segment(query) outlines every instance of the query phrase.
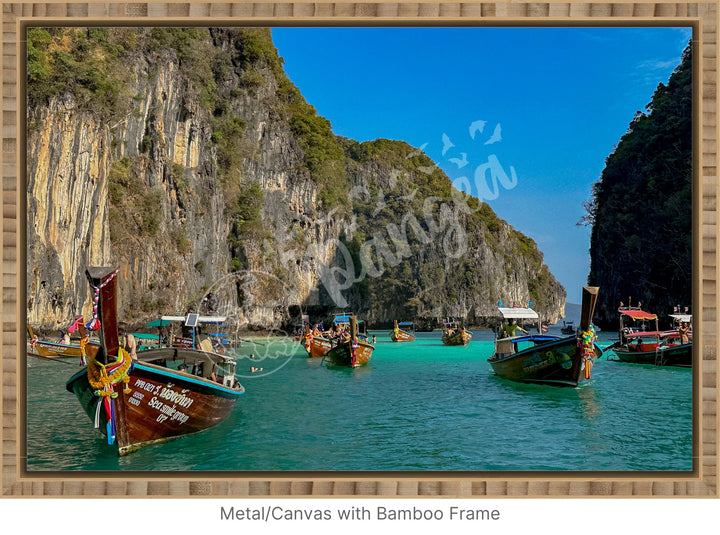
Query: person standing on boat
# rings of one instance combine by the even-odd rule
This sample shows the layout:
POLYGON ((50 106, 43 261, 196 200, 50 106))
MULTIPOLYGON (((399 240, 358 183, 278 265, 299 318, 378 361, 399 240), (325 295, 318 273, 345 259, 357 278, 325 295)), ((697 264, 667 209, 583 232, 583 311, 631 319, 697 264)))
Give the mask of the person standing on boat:
POLYGON ((507 324, 503 327, 501 332, 505 334, 509 338, 517 336, 517 330, 521 331, 526 334, 528 332, 518 325, 516 323, 514 319, 512 319, 509 324, 507 324))
POLYGON ((126 332, 125 329, 121 329, 119 333, 120 335, 120 344, 123 349, 128 352, 133 360, 137 360, 137 343, 135 337, 131 334, 126 332))
POLYGON ((685 344, 689 343, 689 324, 686 322, 682 322, 680 326, 679 328, 678 326, 678 331, 679 337, 680 335, 681 344, 685 344))

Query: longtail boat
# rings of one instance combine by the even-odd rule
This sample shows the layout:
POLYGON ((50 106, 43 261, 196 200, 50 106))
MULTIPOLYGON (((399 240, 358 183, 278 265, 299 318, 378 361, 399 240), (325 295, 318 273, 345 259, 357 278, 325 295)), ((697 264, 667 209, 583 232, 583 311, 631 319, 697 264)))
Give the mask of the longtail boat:
POLYGON ((309 357, 316 358, 324 357, 333 346, 333 344, 331 340, 319 334, 313 334, 312 330, 307 330, 304 335, 303 340, 304 346, 309 357))
POLYGON ((506 338, 498 338, 495 343, 495 352, 488 360, 497 376, 517 382, 576 387, 584 379, 589 379, 593 362, 603 354, 595 342, 594 329, 591 324, 597 299, 598 287, 584 287, 579 336, 559 337, 539 334, 535 335, 529 334, 506 338))
POLYGON ((244 390, 235 377, 235 359, 213 353, 209 338, 199 340, 200 349, 173 347, 146 350, 138 353, 135 361, 119 344, 117 326, 117 271, 106 268, 89 268, 86 274, 91 285, 95 290, 96 320, 100 322, 100 349, 94 357, 90 358, 87 366, 67 380, 66 389, 76 395, 86 413, 121 456, 151 444, 202 431, 219 423, 229 415, 244 390))
MULTIPOLYGON (((313 328, 307 320, 305 324, 305 331, 302 337, 302 341, 307 353, 308 357, 317 358, 323 357, 343 339, 344 333, 349 332, 350 326, 350 317, 355 314, 350 313, 336 314, 333 319, 333 327, 328 331, 323 331, 318 324, 313 328)), ((361 334, 358 329, 358 338, 366 338, 366 335, 361 334)), ((358 324, 363 323, 359 320, 356 320, 358 324)))
POLYGON ((575 334, 575 329, 574 322, 572 321, 563 321, 563 326, 561 329, 561 333, 566 335, 575 334))
MULTIPOLYGON (((692 366, 692 349, 691 332, 686 335, 687 340, 683 341, 678 328, 682 328, 681 324, 675 329, 664 331, 659 331, 657 315, 646 312, 636 307, 622 307, 617 310, 620 314, 619 340, 605 351, 612 350, 620 361, 628 363, 687 367, 692 366), (628 319, 641 322, 654 321, 655 330, 642 330, 624 325, 628 319)), ((677 322, 683 324, 691 321, 691 315, 670 315, 677 322)))
POLYGON ((445 321, 445 327, 442 334, 441 340, 444 345, 453 346, 464 346, 470 343, 473 334, 468 331, 456 321, 445 321))
POLYGON ((357 320, 354 315, 349 315, 349 339, 338 343, 328 351, 325 357, 333 364, 337 366, 346 366, 354 368, 368 364, 374 350, 374 346, 367 342, 367 337, 361 337, 358 332, 357 320))
POLYGON ((33 356, 38 356, 46 358, 81 358, 85 353, 85 356, 95 355, 100 347, 99 342, 92 340, 88 340, 84 331, 80 343, 72 343, 68 344, 56 342, 51 342, 38 339, 29 324, 27 328, 29 336, 29 350, 28 355, 33 356))
POLYGON ((416 340, 415 336, 409 331, 413 330, 413 322, 399 322, 395 320, 393 329, 390 333, 390 337, 393 342, 411 342, 416 340))

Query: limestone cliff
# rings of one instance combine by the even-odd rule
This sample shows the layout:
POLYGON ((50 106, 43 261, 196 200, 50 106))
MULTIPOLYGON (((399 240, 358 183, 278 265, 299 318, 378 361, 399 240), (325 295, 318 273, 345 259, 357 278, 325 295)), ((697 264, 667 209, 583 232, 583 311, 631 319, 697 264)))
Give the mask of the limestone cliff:
POLYGON ((378 325, 411 315, 425 318, 464 317, 475 323, 494 312, 497 300, 531 302, 551 321, 562 316, 566 292, 549 273, 534 243, 497 218, 487 206, 462 197, 425 155, 401 142, 378 141, 364 144, 338 138, 284 75, 268 29, 97 29, 31 29, 28 48, 27 202, 28 206, 27 291, 28 323, 49 330, 91 310, 91 297, 83 271, 88 264, 119 266, 121 319, 136 325, 162 314, 195 310, 228 312, 246 325, 281 328, 292 324, 299 310, 322 315, 339 308, 351 308, 378 325))

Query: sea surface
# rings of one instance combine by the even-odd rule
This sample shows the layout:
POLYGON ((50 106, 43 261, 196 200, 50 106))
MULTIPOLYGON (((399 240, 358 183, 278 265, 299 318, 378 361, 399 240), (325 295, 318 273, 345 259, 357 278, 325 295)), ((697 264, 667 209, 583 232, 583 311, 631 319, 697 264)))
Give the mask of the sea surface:
MULTIPOLYGON (((217 426, 203 432, 145 448, 121 458, 94 427, 74 395, 65 390, 65 381, 80 368, 75 358, 50 361, 27 357, 27 470, 38 471, 437 471, 687 471, 692 469, 692 369, 620 363, 609 350, 594 366, 591 379, 574 388, 519 384, 495 377, 487 360, 494 350, 491 331, 474 331, 473 341, 466 347, 442 346, 440 332, 418 333, 415 343, 392 343, 386 331, 371 332, 377 336, 376 349, 368 366, 355 369, 330 367, 320 359, 309 359, 300 343, 266 338, 244 343, 239 349, 238 367, 245 390, 231 416, 217 426), (250 373, 250 366, 263 367, 263 372, 250 373)), ((600 333, 599 345, 607 348, 616 337, 616 333, 600 333)))

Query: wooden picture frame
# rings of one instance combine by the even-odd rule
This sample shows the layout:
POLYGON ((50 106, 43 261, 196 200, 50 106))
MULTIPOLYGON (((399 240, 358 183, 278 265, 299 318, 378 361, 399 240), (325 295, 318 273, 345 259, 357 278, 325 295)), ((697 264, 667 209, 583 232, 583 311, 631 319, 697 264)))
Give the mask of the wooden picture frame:
POLYGON ((717 161, 718 132, 717 113, 717 4, 713 2, 626 2, 604 3, 557 2, 330 2, 163 3, 147 2, 62 3, 20 2, 2 4, 2 155, 3 189, 2 340, 0 374, 2 387, 0 448, 3 454, 2 495, 8 497, 95 497, 320 497, 590 497, 717 497, 718 454, 717 293, 717 194, 718 190, 717 161), (409 476, 393 473, 363 476, 326 473, 262 474, 234 477, 219 474, 122 474, 122 480, 109 473, 106 479, 74 473, 61 478, 23 470, 24 328, 25 247, 24 164, 24 107, 21 74, 23 26, 29 23, 81 24, 99 20, 112 24, 192 23, 208 25, 268 25, 301 22, 305 24, 511 24, 522 25, 623 24, 632 25, 687 24, 693 27, 694 56, 693 253, 696 365, 693 370, 693 452, 695 469, 690 473, 542 474, 459 474, 437 478, 417 472, 409 476))

